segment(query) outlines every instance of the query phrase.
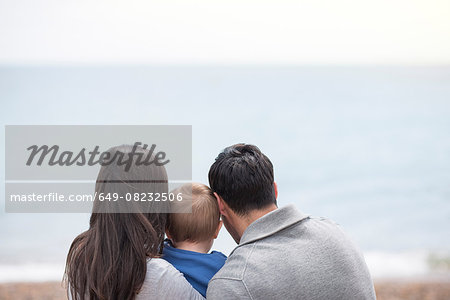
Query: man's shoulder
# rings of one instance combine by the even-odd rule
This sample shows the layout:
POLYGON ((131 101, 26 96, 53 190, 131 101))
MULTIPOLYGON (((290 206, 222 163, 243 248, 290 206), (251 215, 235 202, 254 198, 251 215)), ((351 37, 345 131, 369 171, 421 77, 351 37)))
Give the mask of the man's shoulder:
POLYGON ((274 268, 286 270, 297 269, 298 266, 312 264, 307 260, 313 252, 319 251, 325 241, 329 244, 341 244, 340 247, 347 245, 347 241, 342 237, 343 233, 339 226, 334 222, 326 218, 318 217, 308 217, 301 222, 295 223, 283 229, 263 238, 239 245, 235 248, 220 271, 215 275, 213 279, 223 278, 221 279, 245 280, 249 281, 260 272, 265 272, 274 268))
POLYGON ((216 273, 212 280, 218 279, 222 279, 241 280, 243 279, 247 263, 254 245, 249 243, 248 245, 244 245, 236 248, 228 258, 226 258, 226 262, 224 266, 216 273))
POLYGON ((225 264, 213 277, 208 284, 207 295, 207 299, 224 299, 228 298, 239 299, 251 299, 249 292, 244 282, 244 278, 247 262, 253 245, 244 245, 241 247, 236 248, 233 252, 227 259, 225 264))

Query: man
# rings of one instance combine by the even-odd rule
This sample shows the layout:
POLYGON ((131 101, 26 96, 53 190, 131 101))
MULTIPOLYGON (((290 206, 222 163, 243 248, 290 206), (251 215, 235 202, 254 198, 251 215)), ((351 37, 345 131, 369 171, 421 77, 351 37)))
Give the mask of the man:
POLYGON ((208 286, 207 299, 375 299, 373 284, 368 270, 361 253, 337 225, 327 219, 310 217, 301 213, 292 204, 282 208, 277 207, 277 187, 275 183, 272 163, 255 145, 237 144, 227 148, 219 154, 209 171, 209 182, 218 202, 224 225, 238 245, 230 255, 222 269, 212 278, 208 286))

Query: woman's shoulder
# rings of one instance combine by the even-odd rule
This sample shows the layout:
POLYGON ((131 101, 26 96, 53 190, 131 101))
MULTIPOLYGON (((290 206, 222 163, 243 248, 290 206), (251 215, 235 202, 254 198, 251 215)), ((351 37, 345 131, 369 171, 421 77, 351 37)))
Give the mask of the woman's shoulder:
POLYGON ((150 258, 148 259, 147 260, 147 271, 149 271, 149 267, 151 269, 161 269, 166 270, 164 269, 169 269, 169 270, 173 268, 175 270, 176 270, 172 265, 165 260, 161 258, 150 258))
POLYGON ((174 278, 178 278, 184 279, 183 274, 178 271, 174 266, 165 260, 161 258, 152 258, 147 260, 147 269, 146 280, 152 281, 156 280, 164 282, 165 279, 174 281, 174 278))
POLYGON ((169 263, 163 259, 159 258, 152 258, 147 260, 147 273, 140 292, 135 299, 179 299, 183 298, 192 299, 204 299, 187 281, 182 274, 169 263))

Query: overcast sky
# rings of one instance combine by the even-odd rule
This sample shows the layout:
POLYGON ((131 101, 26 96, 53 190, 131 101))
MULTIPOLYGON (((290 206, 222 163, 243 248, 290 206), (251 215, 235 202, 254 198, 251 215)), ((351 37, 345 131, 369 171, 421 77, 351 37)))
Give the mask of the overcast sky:
POLYGON ((189 0, 180 1, 94 0, 0 0, 0 64, 119 63, 153 63, 222 64, 257 63, 280 64, 450 64, 450 0, 379 0, 375 1, 355 0, 268 1, 258 0, 197 1, 189 0))

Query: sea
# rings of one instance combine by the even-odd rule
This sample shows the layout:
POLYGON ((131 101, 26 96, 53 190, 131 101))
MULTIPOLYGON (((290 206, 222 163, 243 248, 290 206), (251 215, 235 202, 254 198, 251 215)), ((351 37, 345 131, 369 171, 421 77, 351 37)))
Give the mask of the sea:
MULTIPOLYGON (((192 176, 194 181, 206 183, 209 168, 220 151, 227 146, 243 142, 257 145, 272 161, 279 192, 278 205, 283 206, 292 203, 300 210, 310 215, 327 217, 340 224, 362 251, 374 278, 397 278, 437 276, 450 277, 450 66, 283 66, 261 65, 143 65, 49 66, 27 65, 1 65, 0 70, 0 120, 3 125, 25 124, 30 125, 192 125, 192 176)), ((66 255, 74 237, 88 228, 89 214, 61 213, 46 214, 28 213, 24 214, 4 213, 4 184, 0 184, 0 282, 62 280, 66 255)), ((228 254, 236 245, 223 228, 213 248, 228 254)), ((5 133, 2 129, 0 135, 0 177, 5 181, 5 133)))

